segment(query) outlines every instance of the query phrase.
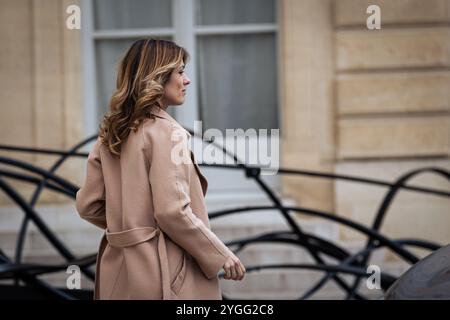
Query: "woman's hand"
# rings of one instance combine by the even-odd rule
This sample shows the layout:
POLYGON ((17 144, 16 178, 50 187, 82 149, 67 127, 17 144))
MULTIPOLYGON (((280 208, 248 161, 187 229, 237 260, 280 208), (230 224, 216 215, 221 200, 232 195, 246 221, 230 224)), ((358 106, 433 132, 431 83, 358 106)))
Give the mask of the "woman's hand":
POLYGON ((239 280, 239 281, 243 279, 246 272, 244 265, 243 265, 238 257, 236 257, 230 250, 230 255, 228 259, 226 261, 223 267, 225 274, 224 279, 239 280))

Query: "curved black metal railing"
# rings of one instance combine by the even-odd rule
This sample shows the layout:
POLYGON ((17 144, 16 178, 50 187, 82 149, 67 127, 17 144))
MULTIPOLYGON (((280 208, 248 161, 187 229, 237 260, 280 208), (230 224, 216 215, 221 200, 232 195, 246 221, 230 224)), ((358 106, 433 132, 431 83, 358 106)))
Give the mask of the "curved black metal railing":
MULTIPOLYGON (((245 165, 233 154, 224 148, 210 141, 215 146, 234 159, 235 165, 213 164, 199 164, 203 166, 222 168, 233 170, 244 170, 248 178, 253 180, 273 204, 266 206, 248 206, 210 212, 210 219, 246 212, 260 212, 266 210, 278 210, 287 223, 289 230, 273 232, 226 242, 238 254, 248 246, 266 243, 277 243, 283 245, 291 245, 307 251, 314 260, 316 264, 277 264, 245 266, 248 273, 266 269, 305 269, 325 273, 321 279, 298 297, 298 299, 309 299, 329 281, 334 281, 346 294, 346 299, 367 299, 359 290, 360 279, 370 276, 365 270, 373 251, 386 247, 411 265, 420 260, 408 247, 416 247, 432 251, 441 248, 440 244, 418 239, 390 239, 380 232, 383 221, 398 192, 402 190, 407 190, 450 198, 450 192, 406 185, 410 179, 420 174, 431 173, 439 175, 450 181, 450 173, 442 168, 430 167, 416 169, 405 174, 392 183, 380 180, 311 171, 280 168, 277 174, 315 177, 319 179, 342 180, 385 187, 388 189, 376 213, 370 228, 354 221, 344 218, 333 213, 320 211, 309 208, 284 206, 276 194, 261 177, 262 168, 245 165), (367 237, 366 246, 353 255, 337 244, 319 236, 304 232, 296 219, 291 216, 290 212, 321 218, 357 231, 367 237), (353 275, 354 279, 352 285, 343 280, 342 275, 353 275), (325 256, 337 262, 333 264, 326 263, 325 256)), ((89 269, 96 262, 96 253, 82 257, 77 257, 40 217, 35 208, 42 191, 46 188, 74 199, 79 188, 55 173, 67 159, 74 157, 87 157, 88 153, 77 152, 82 147, 96 139, 96 135, 82 141, 67 151, 37 148, 28 148, 0 145, 0 150, 61 156, 47 171, 29 163, 8 157, 0 156, 0 189, 21 208, 24 215, 18 235, 14 259, 10 258, 0 249, 0 279, 14 279, 16 287, 21 280, 28 286, 38 291, 41 296, 47 298, 76 299, 75 295, 70 291, 55 287, 38 277, 42 275, 66 270, 69 265, 78 265, 83 273, 93 281, 94 273, 89 269), (59 264, 35 264, 23 263, 23 250, 30 220, 66 262, 59 264), (4 178, 27 182, 36 186, 30 200, 26 201, 4 178), (27 173, 20 173, 15 170, 6 170, 5 167, 22 170, 27 173)), ((385 292, 396 280, 396 276, 381 272, 381 287, 385 292)), ((224 294, 223 299, 232 299, 224 294)), ((195 137, 193 130, 188 130, 195 137)))

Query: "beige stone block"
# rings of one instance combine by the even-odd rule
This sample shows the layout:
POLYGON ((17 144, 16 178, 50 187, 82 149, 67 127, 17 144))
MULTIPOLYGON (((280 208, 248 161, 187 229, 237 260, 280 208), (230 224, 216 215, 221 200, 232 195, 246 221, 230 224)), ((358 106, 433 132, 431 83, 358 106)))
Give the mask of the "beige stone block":
MULTIPOLYGON (((0 48, 0 101, 1 105, 0 112, 0 144, 29 146, 33 136, 33 118, 34 114, 33 103, 33 81, 31 73, 32 65, 32 40, 31 29, 32 13, 30 9, 30 1, 21 1, 7 0, 1 2, 0 17, 0 39, 2 39, 2 44, 0 48)), ((14 157, 23 160, 31 161, 33 156, 23 153, 9 152, 0 152, 0 156, 14 157)))
POLYGON ((420 28, 369 30, 342 30, 336 32, 336 62, 337 70, 341 71, 352 70, 366 70, 375 69, 431 67, 449 67, 449 48, 448 44, 449 34, 449 29, 446 27, 436 27, 434 28, 420 28))
MULTIPOLYGON (((63 149, 64 147, 65 126, 64 109, 64 76, 63 55, 65 54, 63 48, 63 31, 65 27, 64 13, 61 1, 55 0, 37 0, 32 3, 33 19, 33 60, 34 64, 33 77, 35 85, 34 100, 35 115, 34 118, 34 146, 42 148, 63 149)), ((58 156, 38 155, 35 164, 42 168, 47 169, 51 167, 57 160, 58 156)), ((40 203, 62 202, 67 198, 53 192, 44 191, 40 199, 40 203)))
MULTIPOLYGON (((61 1, 55 0, 38 0, 33 2, 33 26, 34 48, 33 52, 34 56, 34 78, 36 90, 34 98, 35 106, 35 131, 36 147, 46 147, 59 148, 63 147, 64 139, 64 126, 65 122, 63 116, 63 64, 62 57, 63 53, 61 40, 64 26, 61 17, 61 1)), ((38 163, 42 165, 47 165, 52 162, 46 157, 38 157, 38 163)))
MULTIPOLYGON (((3 178, 3 180, 21 196, 24 200, 28 202, 32 195, 35 189, 33 185, 23 182, 7 178, 3 178)), ((0 205, 15 205, 15 203, 10 196, 3 191, 2 189, 0 192, 0 205)), ((7 167, 8 170, 11 167, 7 167)), ((16 172, 19 170, 15 170, 16 172)))
MULTIPOLYGON (((82 109, 83 104, 82 79, 81 35, 81 30, 71 30, 67 28, 63 28, 63 53, 64 101, 64 146, 68 149, 77 144, 85 138, 83 128, 84 119, 82 109)), ((84 166, 85 158, 72 158, 65 162, 60 171, 62 175, 79 186, 85 173, 84 166)), ((64 0, 62 6, 63 16, 67 17, 66 8, 70 5, 80 5, 80 0, 64 0)))
POLYGON ((334 3, 335 8, 334 13, 335 25, 340 26, 357 25, 365 28, 367 19, 369 15, 366 11, 369 5, 378 5, 381 10, 381 15, 382 27, 384 24, 425 23, 429 23, 448 22, 449 12, 449 4, 448 0, 426 0, 428 1, 419 0, 335 0, 334 3))
MULTIPOLYGON (((401 190, 397 194, 388 210, 382 225, 381 232, 391 238, 417 238, 437 242, 441 244, 446 244, 450 242, 450 198, 446 197, 406 190, 401 190)), ((338 215, 355 221, 370 227, 375 219, 376 213, 381 203, 388 191, 388 187, 371 185, 340 180, 336 182, 336 206, 338 215)), ((370 161, 360 162, 352 161, 336 164, 336 172, 340 174, 373 179, 389 182, 394 182, 403 175, 415 169, 426 167, 436 167, 450 171, 450 160, 416 160, 412 161, 370 161)), ((408 181, 407 185, 446 191, 450 191, 450 181, 438 174, 427 172, 415 176, 408 181)), ((339 232, 342 241, 366 239, 361 233, 342 227, 339 232)))
POLYGON ((281 76, 283 84, 280 88, 283 105, 281 109, 283 134, 284 138, 312 146, 319 147, 324 154, 334 154, 333 146, 332 87, 333 68, 332 43, 333 30, 327 14, 330 9, 330 1, 300 1, 284 0, 282 4, 281 26, 280 41, 282 58, 281 69, 281 76))
POLYGON ((415 112, 440 111, 446 111, 450 110, 450 73, 446 72, 425 72, 350 74, 338 75, 336 83, 337 109, 339 115, 361 114, 415 112))
POLYGON ((339 135, 339 146, 338 157, 342 159, 363 158, 404 157, 431 156, 445 156, 450 154, 450 117, 445 114, 441 116, 425 117, 402 117, 362 119, 342 119, 338 121, 339 135))
MULTIPOLYGON (((64 112, 64 122, 65 126, 64 131, 64 145, 68 148, 73 146, 78 143, 84 138, 83 125, 84 120, 83 116, 82 99, 83 94, 82 89, 82 68, 81 45, 81 30, 71 30, 64 27, 62 34, 63 38, 62 42, 63 50, 63 75, 64 94, 63 98, 64 112)), ((80 0, 64 0, 62 6, 63 16, 67 17, 66 8, 71 5, 80 5, 80 0)))
MULTIPOLYGON (((335 150, 334 134, 333 81, 334 68, 333 47, 333 30, 331 18, 331 1, 319 1, 309 0, 305 1, 283 0, 281 4, 280 25, 280 55, 281 59, 280 84, 280 94, 282 102, 281 110, 283 143, 283 166, 295 168, 314 168, 318 170, 329 170, 330 164, 328 160, 334 158, 335 150)), ((332 208, 332 196, 333 188, 330 182, 301 177, 283 177, 283 193, 297 200, 300 204, 313 207, 327 209, 332 208)))
MULTIPOLYGON (((302 175, 290 175, 282 175, 283 195, 295 199, 298 206, 317 209, 330 212, 334 211, 333 200, 334 181, 327 179, 302 175)), ((283 158, 283 167, 300 170, 323 172, 333 172, 334 168, 334 163, 322 161, 320 155, 312 153, 306 154, 297 152, 285 152, 283 158)))

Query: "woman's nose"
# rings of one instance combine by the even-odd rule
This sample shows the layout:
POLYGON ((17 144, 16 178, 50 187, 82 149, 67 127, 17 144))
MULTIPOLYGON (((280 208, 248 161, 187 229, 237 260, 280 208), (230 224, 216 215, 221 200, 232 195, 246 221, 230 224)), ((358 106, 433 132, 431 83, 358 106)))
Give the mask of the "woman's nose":
POLYGON ((189 85, 191 81, 187 76, 188 75, 184 74, 183 84, 185 85, 189 85))

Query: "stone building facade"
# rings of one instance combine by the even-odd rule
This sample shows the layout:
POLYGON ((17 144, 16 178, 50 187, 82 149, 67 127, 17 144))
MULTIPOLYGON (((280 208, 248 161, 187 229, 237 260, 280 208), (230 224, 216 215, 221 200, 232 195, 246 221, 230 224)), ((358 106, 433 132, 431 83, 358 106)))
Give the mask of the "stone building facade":
MULTIPOLYGON (((343 174, 392 181, 410 170, 420 167, 439 167, 450 170, 450 0, 334 0, 278 0, 279 103, 282 167, 343 174), (381 30, 367 30, 367 7, 373 3, 381 7, 381 30)), ((85 138, 82 76, 86 66, 82 58, 82 30, 70 30, 65 27, 66 7, 72 4, 80 4, 79 0, 1 0, 0 5, 0 37, 2 44, 0 51, 0 143, 43 148, 68 148, 85 138)), ((328 211, 370 225, 387 189, 342 181, 333 181, 307 177, 282 177, 282 196, 302 206, 328 211)), ((417 237, 447 244, 450 239, 450 199, 403 190, 397 197, 384 222, 382 232, 393 238, 417 237)), ((44 219, 79 253, 91 253, 96 247, 100 232, 75 216, 74 202, 50 192, 44 192, 39 203, 44 219)), ((7 253, 13 253, 15 238, 22 216, 4 194, 0 193, 0 243, 7 253)), ((358 248, 364 238, 355 232, 313 219, 298 216, 299 222, 311 230, 349 248, 358 248)), ((26 244, 26 258, 34 261, 45 260, 54 253, 39 235, 32 232, 26 244)), ((449 181, 439 176, 428 173, 412 179, 411 184, 449 191, 449 181)), ((80 185, 84 172, 83 160, 75 159, 62 166, 59 174, 80 185)), ((291 285, 290 276, 299 279, 295 273, 286 277, 269 274, 264 290, 277 292, 291 285)), ((247 283, 224 285, 224 290, 253 293, 261 290, 261 281, 253 281, 250 276, 247 283)), ((48 168, 54 161, 52 157, 0 152, 48 168)), ((390 265, 397 274, 406 268, 391 254, 379 253, 377 262, 390 265)), ((224 238, 234 233, 232 224, 224 227, 218 223, 213 225, 224 238)), ((33 188, 22 183, 14 183, 28 200, 33 188)), ((247 257, 249 263, 262 260, 263 250, 247 257)), ((308 258, 286 251, 284 257, 308 258)), ((338 297, 332 289, 322 297, 338 297)), ((256 227, 249 221, 245 226, 246 230, 256 227)), ((292 292, 300 288, 294 285, 292 292)))

